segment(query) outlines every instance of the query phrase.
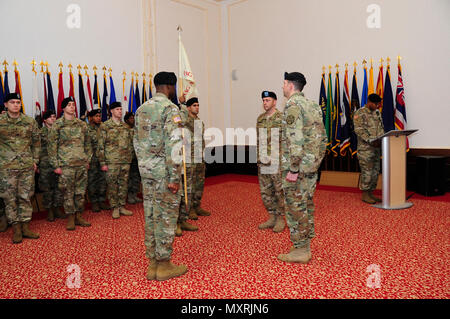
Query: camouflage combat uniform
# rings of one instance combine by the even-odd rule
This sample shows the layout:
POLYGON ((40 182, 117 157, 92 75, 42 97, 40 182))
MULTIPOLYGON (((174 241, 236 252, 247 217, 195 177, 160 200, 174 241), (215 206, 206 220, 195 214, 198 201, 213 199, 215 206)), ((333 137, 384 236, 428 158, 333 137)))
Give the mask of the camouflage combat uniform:
POLYGON ((48 141, 50 129, 52 129, 44 125, 41 129, 41 149, 40 153, 39 176, 39 188, 43 193, 43 205, 47 210, 63 206, 63 196, 61 192, 58 188, 58 184, 59 176, 54 173, 54 168, 51 166, 48 154, 48 141))
POLYGON ((313 197, 315 191, 318 174, 318 170, 326 150, 327 137, 323 123, 321 109, 316 103, 305 98, 303 93, 295 93, 287 100, 283 115, 283 125, 281 146, 282 150, 282 173, 283 189, 285 197, 286 217, 287 222, 290 232, 290 236, 295 248, 305 247, 314 235, 314 223, 313 214, 314 210, 313 197), (296 182, 289 182, 285 179, 289 171, 300 173, 296 182))
MULTIPOLYGON (((139 194, 141 181, 139 170, 136 154, 133 147, 132 148, 132 159, 130 167, 128 183, 128 198, 131 199, 136 199, 138 192, 139 194)), ((129 130, 130 130, 132 135, 133 135, 134 129, 128 126, 129 130)))
POLYGON ((132 157, 132 142, 133 135, 127 124, 123 122, 116 123, 112 118, 101 125, 101 133, 102 137, 99 144, 100 164, 102 166, 108 165, 108 170, 106 173, 107 195, 111 208, 120 208, 125 206, 128 192, 128 179, 132 157))
POLYGON ((170 260, 179 211, 180 199, 180 191, 174 195, 168 188, 169 183, 180 184, 181 170, 181 165, 174 161, 172 157, 172 152, 177 143, 181 143, 181 134, 174 135, 175 131, 181 124, 181 119, 178 108, 163 94, 157 93, 154 97, 142 105, 137 111, 135 117, 134 146, 138 160, 142 182, 144 199, 145 233, 146 256, 152 260, 163 261, 170 260))
POLYGON ((181 223, 187 221, 189 217, 189 212, 192 207, 193 201, 194 174, 195 165, 190 157, 193 152, 193 133, 188 125, 190 117, 186 105, 181 104, 179 112, 181 117, 181 124, 184 131, 184 135, 185 139, 190 138, 190 145, 185 144, 186 158, 186 176, 184 176, 184 168, 180 169, 183 175, 182 177, 180 193, 181 197, 180 202, 180 210, 178 219, 178 223, 181 223), (186 184, 187 200, 188 206, 186 209, 185 191, 184 189, 185 185, 184 180, 186 177, 186 184), (190 146, 191 152, 189 152, 189 146, 190 146))
POLYGON ((356 111, 354 117, 354 126, 358 141, 357 155, 361 169, 360 185, 359 186, 362 191, 372 191, 376 188, 380 169, 380 165, 381 149, 378 147, 374 147, 370 145, 369 141, 375 139, 384 134, 383 121, 379 110, 372 111, 366 106, 356 111))
POLYGON ((257 139, 258 177, 261 195, 263 203, 270 215, 281 216, 285 216, 284 196, 282 188, 282 183, 280 161, 281 156, 280 151, 280 147, 282 124, 282 113, 276 109, 274 114, 268 118, 265 113, 261 114, 257 120, 257 139), (278 143, 272 146, 272 134, 278 137, 278 143), (278 133, 272 131, 272 129, 277 129, 278 133), (275 149, 271 148, 275 145, 275 149))
POLYGON ((70 215, 84 212, 85 195, 87 186, 87 166, 90 162, 92 155, 92 149, 87 124, 79 119, 68 120, 62 117, 56 120, 51 129, 49 135, 48 153, 51 166, 55 169, 61 167, 62 173, 59 177, 59 181, 58 185, 64 197, 64 209, 66 214, 70 215))
POLYGON ((105 172, 101 171, 100 160, 99 156, 104 154, 99 154, 99 150, 98 152, 101 136, 101 125, 89 124, 88 126, 88 130, 90 137, 92 149, 92 153, 93 153, 88 172, 88 193, 89 199, 91 203, 101 203, 105 202, 106 198, 106 179, 105 172))
POLYGON ((203 157, 205 146, 204 133, 205 129, 203 121, 198 117, 189 116, 187 121, 186 126, 191 133, 191 161, 193 178, 192 183, 192 203, 191 207, 196 211, 200 210, 201 204, 201 200, 203 196, 204 185, 205 181, 205 175, 206 167, 205 162, 203 157), (195 134, 196 130, 202 133, 197 136, 195 134))
POLYGON ((33 209, 30 200, 34 193, 35 187, 35 173, 33 164, 38 165, 39 161, 40 147, 40 135, 38 126, 35 120, 21 113, 17 119, 11 118, 8 113, 0 115, 0 196, 3 200, 5 205, 5 212, 7 219, 10 224, 27 223, 31 222, 33 209))

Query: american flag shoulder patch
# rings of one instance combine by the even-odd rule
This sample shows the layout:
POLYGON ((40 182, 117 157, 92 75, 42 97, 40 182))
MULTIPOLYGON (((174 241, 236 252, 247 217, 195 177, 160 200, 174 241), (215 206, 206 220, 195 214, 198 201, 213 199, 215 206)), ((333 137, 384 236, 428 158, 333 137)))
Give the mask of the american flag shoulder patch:
POLYGON ((181 122, 181 118, 180 115, 177 115, 172 118, 172 119, 175 124, 177 124, 181 122))

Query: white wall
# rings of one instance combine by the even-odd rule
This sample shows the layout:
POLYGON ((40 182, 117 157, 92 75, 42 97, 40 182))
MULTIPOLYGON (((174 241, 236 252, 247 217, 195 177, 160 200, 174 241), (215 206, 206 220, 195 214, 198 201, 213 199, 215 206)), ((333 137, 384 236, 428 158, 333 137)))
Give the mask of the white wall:
MULTIPOLYGON (((35 59, 38 63, 42 60, 49 62, 56 104, 57 96, 57 80, 59 71, 58 64, 62 61, 64 75, 63 82, 67 96, 69 88, 69 77, 67 65, 71 63, 74 67, 73 71, 76 91, 78 94, 78 80, 76 66, 87 64, 90 69, 91 85, 93 85, 93 73, 92 68, 95 64, 100 70, 99 79, 103 82, 103 66, 113 69, 112 75, 115 82, 116 97, 120 100, 122 96, 122 72, 127 71, 127 93, 129 88, 132 70, 143 73, 142 25, 142 0, 129 0, 125 1, 117 0, 39 0, 35 1, 23 0, 1 0, 0 5, 0 11, 2 15, 0 22, 0 40, 2 44, 0 54, 1 62, 5 59, 10 63, 9 70, 9 86, 12 91, 15 87, 15 83, 12 63, 15 58, 19 64, 26 114, 31 114, 32 75, 30 62, 35 59), (69 29, 65 23, 70 13, 66 13, 67 6, 73 3, 78 4, 81 9, 81 29, 69 29)), ((99 82, 100 92, 103 92, 103 83, 99 82)))
POLYGON ((182 41, 185 47, 196 82, 199 94, 200 110, 200 118, 204 121, 207 128, 216 127, 222 130, 225 128, 224 119, 225 112, 222 97, 222 41, 220 35, 220 5, 213 1, 195 0, 156 0, 154 4, 155 20, 155 54, 157 71, 171 71, 178 74, 178 35, 177 26, 182 25, 182 41))
MULTIPOLYGON (((322 66, 340 64, 341 88, 343 84, 344 64, 358 61, 358 87, 361 94, 362 84, 362 60, 373 58, 375 85, 377 80, 379 58, 391 57, 391 78, 394 94, 397 81, 397 69, 396 56, 401 54, 405 90, 408 127, 421 130, 410 139, 411 147, 450 148, 450 105, 446 94, 450 86, 450 0, 376 0, 347 0, 343 1, 323 0, 308 1, 304 0, 242 0, 224 2, 228 21, 223 21, 226 26, 229 67, 225 72, 225 81, 229 82, 231 101, 229 106, 231 126, 247 128, 255 126, 256 116, 262 112, 260 93, 266 89, 275 91, 279 97, 279 109, 283 108, 282 84, 284 71, 298 71, 304 73, 308 82, 304 91, 307 97, 318 101, 322 66), (365 24, 370 13, 365 11, 372 2, 381 6, 381 29, 369 29, 365 24), (231 81, 232 69, 237 76, 237 81, 231 81)), ((336 70, 333 66, 333 78, 336 70)))

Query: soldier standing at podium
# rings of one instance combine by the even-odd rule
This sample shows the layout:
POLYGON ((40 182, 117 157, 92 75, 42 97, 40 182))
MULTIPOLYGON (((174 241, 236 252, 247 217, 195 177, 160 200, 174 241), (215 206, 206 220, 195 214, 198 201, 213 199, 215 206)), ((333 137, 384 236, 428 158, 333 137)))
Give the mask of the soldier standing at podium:
POLYGON ((359 186, 362 191, 362 201, 370 204, 374 204, 377 202, 381 202, 381 200, 373 195, 373 191, 376 189, 380 168, 381 146, 380 141, 373 142, 369 142, 385 134, 384 133, 383 121, 379 107, 382 100, 380 96, 376 94, 372 94, 368 96, 368 101, 366 105, 355 112, 354 119, 354 126, 358 141, 357 153, 359 162, 361 169, 360 185, 359 186))

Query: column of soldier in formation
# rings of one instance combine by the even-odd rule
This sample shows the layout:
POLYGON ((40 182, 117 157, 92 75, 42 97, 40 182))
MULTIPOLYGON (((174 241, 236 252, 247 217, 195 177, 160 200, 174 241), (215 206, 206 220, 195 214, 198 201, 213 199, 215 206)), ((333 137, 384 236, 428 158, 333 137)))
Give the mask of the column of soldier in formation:
MULTIPOLYGON (((31 231, 29 226, 32 216, 32 206, 30 201, 35 189, 35 173, 38 173, 38 185, 42 193, 42 202, 48 213, 47 220, 51 222, 58 218, 67 219, 66 230, 73 231, 77 226, 86 227, 92 226, 82 216, 85 209, 85 195, 87 194, 92 206, 92 212, 97 213, 103 210, 112 211, 112 219, 118 219, 121 215, 130 216, 134 214, 125 208, 126 202, 130 204, 143 203, 137 195, 140 190, 141 179, 136 154, 133 147, 134 123, 134 114, 127 111, 122 122, 122 107, 120 102, 114 102, 109 106, 111 118, 102 124, 101 117, 101 110, 95 109, 88 113, 89 124, 76 118, 75 113, 75 100, 71 97, 62 100, 63 116, 57 120, 54 111, 46 111, 43 115, 43 126, 40 130, 36 121, 20 112, 21 103, 20 94, 12 93, 7 96, 0 117, 0 232, 4 232, 10 224, 13 229, 12 243, 22 243, 23 238, 39 239, 39 234, 31 231)), ((205 171, 205 163, 188 165, 187 175, 188 195, 188 207, 182 206, 176 234, 181 237, 183 230, 195 231, 199 228, 187 222, 188 218, 193 219, 211 214, 200 207, 203 190, 205 171)), ((198 102, 192 99, 182 106, 184 123, 189 128, 194 126, 190 124, 198 112, 198 102)))
MULTIPOLYGON (((22 237, 31 238, 39 237, 27 228, 31 217, 30 197, 33 193, 34 172, 40 169, 42 174, 58 174, 58 188, 55 175, 51 178, 47 188, 55 190, 45 201, 48 209, 57 207, 58 196, 64 196, 64 210, 69 219, 67 229, 89 225, 81 216, 84 209, 84 196, 87 180, 91 179, 89 190, 94 210, 105 209, 102 172, 106 172, 107 192, 114 218, 132 214, 124 208, 128 188, 126 182, 130 169, 140 173, 144 205, 146 255, 149 260, 146 276, 148 280, 162 281, 185 274, 188 269, 183 265, 176 265, 171 262, 174 238, 181 235, 183 230, 194 231, 199 229, 186 221, 211 214, 200 208, 205 174, 204 159, 198 164, 192 158, 196 150, 192 147, 191 161, 186 162, 186 172, 182 174, 182 164, 172 156, 178 152, 177 145, 183 142, 183 134, 173 134, 181 128, 190 130, 190 145, 202 144, 202 155, 204 146, 203 133, 199 142, 193 128, 198 120, 199 102, 195 97, 186 101, 180 96, 181 107, 170 102, 176 95, 176 74, 169 72, 160 72, 154 78, 156 94, 136 111, 134 129, 121 122, 122 110, 119 103, 110 105, 112 119, 99 126, 99 110, 89 113, 89 126, 75 118, 75 105, 70 98, 64 101, 64 116, 55 122, 53 115, 45 117, 45 125, 52 128, 43 129, 42 147, 39 130, 35 121, 20 113, 20 97, 10 95, 7 99, 8 113, 0 116, 0 197, 5 200, 7 216, 14 229, 13 241, 18 242, 22 237), (188 186, 186 207, 183 189, 184 177, 188 186), (42 160, 41 154, 47 148, 47 159, 42 160), (62 195, 55 194, 57 188, 62 195), (134 162, 133 148, 136 158, 134 162)), ((306 80, 302 73, 284 73, 283 93, 287 100, 283 112, 276 110, 277 95, 267 90, 261 94, 265 112, 257 118, 258 138, 258 174, 262 199, 270 217, 267 221, 259 225, 260 229, 272 228, 274 232, 282 232, 287 223, 293 245, 289 252, 277 256, 282 262, 307 263, 311 260, 311 241, 314 237, 314 196, 319 168, 327 148, 327 137, 322 118, 322 111, 317 103, 306 98, 303 92, 306 80), (272 143, 272 131, 279 131, 278 142, 272 143), (260 128, 265 129, 267 137, 259 138, 260 128)), ((372 94, 367 105, 355 114, 355 131, 358 136, 358 144, 362 152, 358 154, 363 172, 360 182, 364 202, 376 201, 373 195, 379 168, 379 144, 370 141, 383 134, 382 120, 377 108, 381 100, 379 96, 372 94)), ((127 114, 126 120, 133 116, 127 114)))

